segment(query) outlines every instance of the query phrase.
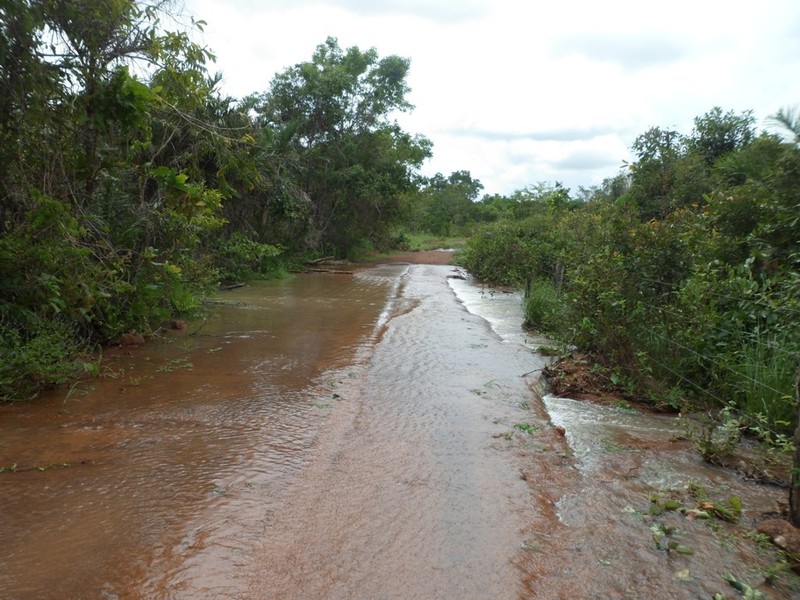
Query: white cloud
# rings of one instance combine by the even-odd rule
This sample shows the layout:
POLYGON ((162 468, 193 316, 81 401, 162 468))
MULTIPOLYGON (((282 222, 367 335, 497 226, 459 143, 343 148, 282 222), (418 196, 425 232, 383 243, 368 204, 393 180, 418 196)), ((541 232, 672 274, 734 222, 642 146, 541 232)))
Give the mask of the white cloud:
POLYGON ((484 183, 486 193, 510 193, 532 183, 557 180, 572 188, 600 183, 603 178, 615 175, 636 136, 652 126, 670 127, 689 134, 694 119, 719 104, 724 110, 753 110, 760 121, 784 106, 800 105, 800 6, 795 0, 727 0, 675 0, 657 5, 634 0, 564 0, 544 3, 519 0, 326 0, 188 0, 187 12, 208 21, 204 40, 218 54, 224 92, 237 97, 267 89, 274 74, 311 57, 315 47, 329 36, 338 37, 341 46, 375 47, 381 56, 397 54, 411 59, 409 99, 417 108, 399 119, 406 130, 428 136, 434 142, 434 156, 424 168, 426 174, 467 170, 484 183))
POLYGON ((590 60, 619 65, 625 70, 635 71, 651 67, 655 68, 679 60, 690 52, 689 44, 662 33, 657 35, 630 34, 625 36, 617 34, 608 35, 598 34, 567 36, 557 40, 553 48, 555 55, 563 54, 567 55, 575 54, 584 56, 590 60))

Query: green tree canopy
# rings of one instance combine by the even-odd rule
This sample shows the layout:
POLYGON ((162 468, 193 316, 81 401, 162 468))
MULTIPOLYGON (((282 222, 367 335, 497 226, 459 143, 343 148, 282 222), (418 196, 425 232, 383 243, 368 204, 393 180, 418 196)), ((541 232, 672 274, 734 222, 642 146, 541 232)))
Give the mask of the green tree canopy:
POLYGON ((392 118, 398 113, 412 108, 406 100, 409 60, 395 55, 380 59, 376 50, 342 49, 335 38, 329 38, 318 46, 310 61, 298 64, 277 75, 268 92, 262 95, 256 108, 262 128, 273 131, 269 135, 297 158, 291 168, 293 177, 310 200, 309 226, 305 244, 315 249, 329 248, 340 254, 346 254, 363 243, 379 242, 400 212, 399 195, 411 188, 414 172, 430 154, 430 141, 404 132, 392 118))

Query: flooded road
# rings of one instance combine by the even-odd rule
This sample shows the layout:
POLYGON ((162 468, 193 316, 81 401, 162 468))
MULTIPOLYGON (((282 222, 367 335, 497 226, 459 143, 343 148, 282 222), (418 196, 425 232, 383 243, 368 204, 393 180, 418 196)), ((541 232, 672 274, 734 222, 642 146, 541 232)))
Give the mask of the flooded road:
MULTIPOLYGON (((708 536, 708 524, 687 522, 680 514, 648 515, 653 494, 676 495, 698 480, 714 492, 741 496, 748 520, 783 494, 702 465, 685 441, 676 440, 675 421, 535 394, 544 360, 532 350, 539 341, 522 333, 519 295, 488 292, 457 278, 453 266, 384 265, 349 275, 312 275, 256 284, 223 294, 212 318, 163 343, 115 352, 104 363, 105 377, 28 405, 0 406, 0 508, 0 598, 204 599, 693 598, 731 591, 720 575, 727 570, 758 584, 759 568, 752 542, 725 529, 708 536), (653 525, 672 522, 693 555, 670 554, 654 543, 653 525)), ((766 597, 790 597, 782 587, 766 597)))
POLYGON ((526 526, 531 522, 529 489, 515 465, 517 447, 513 439, 516 424, 545 424, 531 415, 527 405, 532 395, 523 375, 537 358, 527 349, 503 343, 485 321, 464 310, 447 284, 448 267, 414 266, 402 279, 401 289, 362 376, 327 425, 310 468, 296 480, 290 500, 276 512, 254 560, 249 598, 516 598, 522 592, 519 559, 526 526))
POLYGON ((29 404, 0 407, 0 465, 22 471, 0 474, 0 505, 5 522, 0 533, 0 598, 153 598, 205 596, 208 590, 228 590, 237 570, 248 561, 250 546, 263 535, 263 521, 280 500, 288 483, 306 464, 317 433, 329 410, 335 381, 374 340, 375 327, 398 280, 397 272, 377 272, 357 278, 309 277, 255 284, 219 297, 224 302, 204 326, 163 343, 118 351, 104 361, 104 378, 29 404))

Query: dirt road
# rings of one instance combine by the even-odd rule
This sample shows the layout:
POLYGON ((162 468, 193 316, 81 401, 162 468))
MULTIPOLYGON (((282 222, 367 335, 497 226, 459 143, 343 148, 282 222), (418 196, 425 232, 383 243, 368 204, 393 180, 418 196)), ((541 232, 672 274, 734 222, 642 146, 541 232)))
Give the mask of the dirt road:
POLYGON ((546 534, 558 524, 552 509, 559 477, 565 444, 542 417, 539 404, 530 410, 532 394, 523 374, 535 369, 534 355, 503 343, 484 322, 461 307, 447 284, 448 267, 414 265, 403 278, 396 304, 390 308, 378 342, 358 379, 339 392, 342 396, 319 441, 309 467, 296 482, 282 507, 273 514, 261 545, 254 557, 250 598, 517 598, 524 590, 524 544, 531 526, 546 534), (547 490, 533 498, 521 475, 520 462, 530 444, 551 446, 551 451, 537 460, 537 476, 548 478, 547 490))
MULTIPOLYGON (((500 338, 485 319, 465 310, 467 287, 447 280, 460 274, 445 266, 413 265, 404 273, 375 344, 358 377, 350 381, 316 448, 312 462, 273 517, 254 557, 247 598, 328 599, 564 598, 635 598, 664 599, 708 597, 731 590, 723 575, 734 573, 744 581, 764 587, 764 571, 777 556, 747 540, 754 516, 771 507, 779 491, 754 485, 702 463, 689 442, 682 438, 674 419, 542 397, 539 375, 544 360, 528 348, 500 338), (746 508, 741 524, 696 523, 677 511, 662 511, 663 502, 689 510, 698 504, 689 489, 743 499, 746 508)), ((473 287, 471 310, 489 311, 493 294, 476 296, 473 287)), ((792 578, 785 587, 772 587, 773 598, 791 597, 792 578)), ((519 306, 518 294, 509 306, 519 306)))

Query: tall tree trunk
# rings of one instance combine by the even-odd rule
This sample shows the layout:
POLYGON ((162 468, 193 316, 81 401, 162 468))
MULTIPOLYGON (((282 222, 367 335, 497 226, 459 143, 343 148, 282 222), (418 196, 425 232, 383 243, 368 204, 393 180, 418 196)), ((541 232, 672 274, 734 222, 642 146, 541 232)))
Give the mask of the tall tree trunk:
POLYGON ((789 502, 790 520, 795 526, 800 527, 800 366, 797 372, 795 395, 795 399, 797 414, 797 422, 794 437, 794 452, 790 483, 789 502))
POLYGON ((553 283, 556 290, 557 296, 560 297, 563 285, 564 276, 565 270, 565 265, 559 260, 556 264, 554 272, 553 283))

